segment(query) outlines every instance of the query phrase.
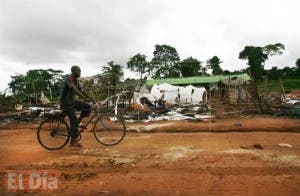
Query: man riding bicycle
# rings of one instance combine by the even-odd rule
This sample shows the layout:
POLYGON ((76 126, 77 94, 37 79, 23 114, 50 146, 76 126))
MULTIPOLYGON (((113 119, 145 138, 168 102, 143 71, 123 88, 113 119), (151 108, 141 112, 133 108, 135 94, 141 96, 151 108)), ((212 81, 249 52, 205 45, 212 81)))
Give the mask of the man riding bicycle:
POLYGON ((78 130, 78 126, 83 118, 89 116, 91 109, 90 105, 87 102, 94 102, 95 103, 94 99, 87 94, 87 93, 83 91, 79 83, 78 79, 79 79, 81 74, 81 70, 79 66, 72 66, 71 69, 72 74, 69 76, 65 78, 64 84, 61 93, 60 102, 60 106, 62 110, 66 113, 70 120, 70 133, 71 139, 70 146, 77 147, 82 147, 81 144, 76 141, 76 139, 79 135, 78 130), (86 102, 82 102, 82 101, 75 100, 75 95, 76 95, 81 98, 84 99, 86 102), (81 111, 80 117, 77 120, 76 111, 77 110, 81 111))

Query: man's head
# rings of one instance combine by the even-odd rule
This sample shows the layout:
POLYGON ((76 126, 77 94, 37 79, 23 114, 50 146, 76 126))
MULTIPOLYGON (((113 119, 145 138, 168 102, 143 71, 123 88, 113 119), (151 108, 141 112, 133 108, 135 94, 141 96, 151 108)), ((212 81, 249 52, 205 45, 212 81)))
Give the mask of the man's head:
POLYGON ((74 66, 71 67, 71 70, 72 74, 75 78, 79 78, 81 74, 81 70, 79 66, 74 65, 74 66))

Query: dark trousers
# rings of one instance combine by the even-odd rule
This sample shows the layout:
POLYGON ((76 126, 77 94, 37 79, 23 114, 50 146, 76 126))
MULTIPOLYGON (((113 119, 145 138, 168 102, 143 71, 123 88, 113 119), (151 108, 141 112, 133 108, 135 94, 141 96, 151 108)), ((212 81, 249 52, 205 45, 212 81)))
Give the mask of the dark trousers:
POLYGON ((85 117, 89 116, 91 109, 90 105, 86 103, 78 101, 75 101, 75 102, 74 106, 70 107, 61 107, 64 112, 65 113, 66 113, 70 120, 70 131, 71 139, 75 139, 78 133, 78 126, 84 116, 85 117), (76 110, 81 111, 80 117, 77 120, 76 111, 76 110))

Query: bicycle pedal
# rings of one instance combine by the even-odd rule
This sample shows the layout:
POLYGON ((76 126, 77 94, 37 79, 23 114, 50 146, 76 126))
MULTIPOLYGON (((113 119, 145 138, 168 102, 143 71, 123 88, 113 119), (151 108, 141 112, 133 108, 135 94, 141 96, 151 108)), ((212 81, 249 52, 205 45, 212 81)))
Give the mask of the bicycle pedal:
POLYGON ((78 127, 78 128, 85 129, 86 129, 88 128, 82 125, 81 125, 79 126, 78 127))

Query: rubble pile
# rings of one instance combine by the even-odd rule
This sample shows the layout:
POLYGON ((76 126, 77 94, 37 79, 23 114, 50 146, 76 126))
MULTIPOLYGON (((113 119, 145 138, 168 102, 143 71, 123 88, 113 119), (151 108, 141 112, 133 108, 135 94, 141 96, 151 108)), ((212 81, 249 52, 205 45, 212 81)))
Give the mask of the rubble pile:
POLYGON ((283 102, 283 103, 288 109, 288 114, 291 114, 289 115, 300 117, 300 90, 295 90, 285 95, 283 102))
POLYGON ((204 119, 214 118, 213 117, 209 112, 209 107, 205 104, 184 104, 182 105, 174 105, 171 107, 159 110, 144 111, 140 111, 132 113, 124 114, 123 117, 126 121, 127 122, 135 122, 139 121, 144 122, 156 121, 167 120, 192 120, 201 121, 204 119))

